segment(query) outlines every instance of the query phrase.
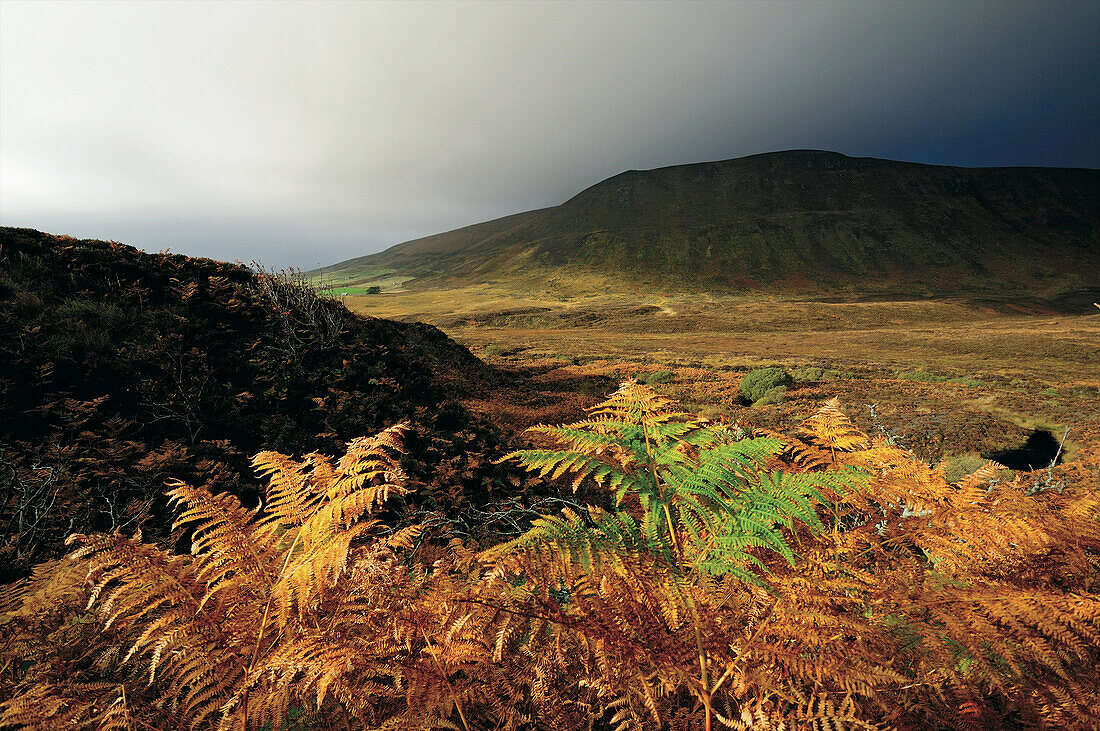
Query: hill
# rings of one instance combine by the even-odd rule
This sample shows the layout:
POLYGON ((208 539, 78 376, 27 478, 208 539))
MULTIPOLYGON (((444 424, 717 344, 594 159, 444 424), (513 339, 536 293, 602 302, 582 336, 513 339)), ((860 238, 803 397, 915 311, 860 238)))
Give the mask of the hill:
POLYGON ((1071 309, 1086 306, 1100 293, 1100 170, 1029 168, 962 168, 849 157, 833 152, 798 150, 645 171, 627 171, 592 186, 559 206, 515 215, 400 244, 380 253, 325 268, 326 281, 345 283, 392 277, 413 278, 412 287, 459 286, 480 283, 514 283, 524 288, 552 279, 584 281, 590 276, 614 290, 657 285, 664 291, 749 291, 763 289, 815 294, 928 296, 968 293, 1049 297, 1071 309))
POLYGON ((0 567, 0 583, 59 550, 61 537, 73 531, 143 530, 147 538, 167 538, 169 521, 162 494, 169 478, 229 490, 254 503, 258 493, 249 458, 267 448, 297 455, 318 451, 336 454, 351 439, 406 419, 412 423, 405 466, 424 505, 453 510, 484 499, 506 475, 488 460, 502 453, 497 432, 485 419, 469 412, 459 399, 490 393, 498 377, 495 372, 432 326, 355 316, 334 300, 321 298, 283 275, 258 273, 237 265, 167 254, 146 254, 118 243, 57 237, 27 229, 0 228, 0 567))

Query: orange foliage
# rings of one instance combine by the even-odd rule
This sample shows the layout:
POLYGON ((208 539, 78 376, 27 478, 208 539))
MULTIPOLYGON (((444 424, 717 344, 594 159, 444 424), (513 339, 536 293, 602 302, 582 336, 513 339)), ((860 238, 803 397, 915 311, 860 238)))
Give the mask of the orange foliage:
MULTIPOLYGON (((120 535, 77 537, 78 551, 0 594, 0 728, 55 728, 54 718, 77 728, 285 728, 293 718, 297 728, 703 729, 713 721, 736 729, 1094 728, 1100 705, 1100 494, 1087 484, 1037 492, 1022 482, 1000 482, 992 466, 950 485, 941 471, 861 433, 832 401, 803 424, 798 436, 767 434, 780 451, 754 477, 811 475, 822 486, 818 529, 802 522, 779 527, 796 560, 760 549, 761 584, 691 569, 692 562, 655 554, 645 541, 595 530, 626 517, 591 506, 542 519, 558 531, 559 543, 540 542, 538 535, 482 551, 461 541, 433 542, 420 526, 390 527, 377 512, 383 500, 407 491, 396 458, 400 429, 355 442, 338 462, 316 454, 299 461, 269 451, 255 458, 269 482, 266 510, 252 514, 230 497, 180 485, 171 492, 193 537, 193 555, 177 555, 120 535)), ((647 407, 664 423, 677 423, 667 401, 650 399, 647 407)), ((688 465, 698 452, 686 443, 678 458, 688 465)))

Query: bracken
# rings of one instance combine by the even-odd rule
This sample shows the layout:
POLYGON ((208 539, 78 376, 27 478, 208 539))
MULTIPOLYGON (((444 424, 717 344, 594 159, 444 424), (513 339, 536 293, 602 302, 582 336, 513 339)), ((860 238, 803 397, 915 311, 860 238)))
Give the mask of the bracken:
POLYGON ((338 462, 314 453, 299 461, 267 451, 253 462, 269 481, 264 510, 246 511, 235 498, 177 484, 169 495, 184 508, 176 526, 192 533, 192 555, 177 555, 120 535, 75 537, 76 552, 0 593, 0 728, 272 728, 668 729, 1093 728, 1100 713, 1100 599, 1097 595, 1100 498, 1080 485, 1033 494, 990 463, 952 485, 939 470, 856 429, 833 399, 803 423, 798 437, 763 431, 742 440, 734 430, 685 413, 644 386, 629 382, 580 422, 532 429, 548 445, 508 455, 536 473, 606 490, 605 508, 579 505, 536 520, 525 535, 491 547, 425 541, 420 526, 389 527, 378 511, 386 499, 407 492, 398 462, 402 425, 354 442, 338 462))

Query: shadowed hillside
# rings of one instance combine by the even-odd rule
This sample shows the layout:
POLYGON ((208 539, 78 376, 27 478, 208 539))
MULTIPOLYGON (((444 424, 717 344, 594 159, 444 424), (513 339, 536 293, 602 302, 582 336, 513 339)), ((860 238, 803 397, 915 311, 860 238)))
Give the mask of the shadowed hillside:
POLYGON ((824 151, 787 151, 724 161, 621 173, 586 190, 559 206, 520 214, 401 244, 381 253, 349 261, 324 270, 333 281, 367 280, 379 273, 419 278, 411 286, 451 286, 484 282, 527 284, 542 279, 594 275, 618 289, 648 284, 670 290, 736 291, 763 288, 814 293, 926 296, 957 293, 1044 296, 1073 311, 1092 303, 1100 289, 1100 170, 1029 168, 960 168, 851 157, 824 151))
POLYGON ((0 566, 0 583, 34 560, 57 552, 62 536, 73 531, 145 530, 146 537, 166 537, 167 527, 162 495, 168 478, 209 485, 255 500, 250 455, 267 448, 294 454, 338 451, 349 440, 403 420, 412 421, 405 464, 427 507, 456 508, 491 494, 504 472, 487 461, 500 451, 495 430, 457 401, 489 392, 495 372, 432 326, 355 316, 336 301, 320 298, 284 276, 260 275, 242 266, 169 254, 145 254, 116 242, 84 241, 22 229, 0 228, 0 566))

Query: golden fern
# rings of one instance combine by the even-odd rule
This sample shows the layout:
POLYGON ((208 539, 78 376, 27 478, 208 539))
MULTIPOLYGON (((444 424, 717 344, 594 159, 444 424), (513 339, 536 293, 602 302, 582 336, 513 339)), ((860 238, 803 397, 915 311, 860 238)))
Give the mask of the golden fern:
POLYGON ((802 423, 800 429, 801 433, 805 434, 810 442, 824 449, 846 452, 862 450, 870 446, 870 441, 866 434, 855 427, 840 407, 838 398, 833 398, 828 401, 812 416, 802 423))
POLYGON ((376 513, 387 498, 407 491, 399 462, 401 426, 353 443, 338 461, 315 453, 299 461, 268 451, 253 462, 269 483, 262 509, 246 510, 233 498, 175 483, 169 495, 181 511, 176 526, 192 535, 192 554, 179 556, 121 535, 73 537, 77 551, 0 595, 0 728, 251 728, 299 726, 375 729, 667 729, 1094 728, 1100 699, 1100 497, 1094 485, 1035 493, 989 464, 956 483, 904 450, 866 438, 832 401, 804 422, 800 437, 770 432, 745 440, 632 383, 576 423, 536 429, 550 447, 510 454, 541 475, 593 481, 607 491, 606 509, 579 506, 537 519, 526 534, 496 546, 425 541, 421 525, 385 526, 376 513))
MULTIPOLYGON (((98 615, 94 627, 101 641, 121 649, 89 657, 82 672, 122 678, 127 699, 139 698, 159 708, 160 724, 176 727, 258 728, 269 722, 280 728, 294 708, 313 706, 317 719, 353 713, 370 728, 406 711, 444 721, 456 702, 446 687, 411 703, 406 694, 418 672, 438 679, 439 671, 424 662, 423 650, 435 616, 421 598, 430 574, 399 566, 397 556, 410 549, 420 528, 413 526, 375 536, 378 521, 369 517, 389 496, 406 492, 399 460, 402 424, 353 442, 337 464, 316 454, 299 463, 271 452, 258 455, 255 465, 270 478, 267 515, 244 509, 234 497, 176 483, 168 494, 181 510, 176 526, 191 531, 192 555, 177 555, 120 535, 71 537, 79 549, 24 588, 19 612, 48 624, 42 609, 57 596, 79 595, 98 615)), ((0 724, 22 727, 65 717, 78 727, 116 727, 129 723, 130 710, 119 694, 120 686, 43 682, 23 686, 16 697, 0 705, 0 724)), ((48 669, 38 665, 26 678, 48 677, 48 669)))
POLYGON ((114 683, 94 682, 62 685, 51 683, 40 683, 28 689, 15 698, 3 703, 3 714, 0 718, 0 729, 8 728, 26 731, 55 731, 60 728, 81 728, 99 731, 130 731, 136 727, 128 706, 124 687, 114 683))
MULTIPOLYGON (((1018 718, 1055 727, 1087 727, 1096 713, 1100 641, 1095 622, 1096 596, 1040 588, 1026 578, 1039 567, 1050 576, 1069 567, 1079 576, 1096 576, 1100 523, 1095 493, 1027 495, 1019 484, 998 482, 994 464, 951 486, 941 471, 890 445, 874 444, 830 401, 802 425, 806 441, 766 432, 772 454, 733 476, 708 473, 705 509, 720 514, 735 495, 718 487, 725 482, 805 479, 815 488, 816 519, 794 511, 795 520, 772 519, 790 552, 762 541, 750 555, 765 572, 765 584, 745 583, 676 552, 702 548, 718 520, 712 516, 693 525, 691 511, 674 511, 679 466, 699 471, 700 456, 725 444, 722 437, 630 384, 585 422, 537 430, 557 440, 563 450, 526 450, 510 455, 549 477, 575 473, 616 488, 620 506, 633 489, 652 491, 643 509, 674 513, 664 534, 629 510, 543 517, 527 535, 482 554, 491 567, 477 601, 497 608, 481 635, 497 627, 495 657, 512 637, 515 651, 538 657, 562 653, 580 658, 578 688, 595 688, 614 724, 624 728, 666 723, 671 727, 710 727, 711 720, 741 728, 872 728, 881 723, 919 729, 932 725, 1003 724, 1006 717, 990 696, 1018 718), (700 715, 686 717, 674 699, 686 692, 697 699, 700 715), (624 424, 629 418, 642 423, 631 432, 624 424), (672 423, 679 432, 662 433, 672 423)), ((735 496, 745 499, 753 492, 743 487, 735 496)))

